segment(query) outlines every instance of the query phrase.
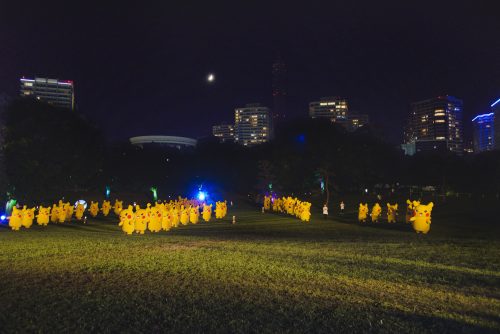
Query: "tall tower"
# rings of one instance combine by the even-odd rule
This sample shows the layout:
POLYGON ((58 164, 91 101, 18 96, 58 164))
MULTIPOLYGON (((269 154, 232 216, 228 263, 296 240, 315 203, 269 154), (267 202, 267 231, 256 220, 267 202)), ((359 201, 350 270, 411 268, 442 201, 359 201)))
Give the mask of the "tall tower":
POLYGON ((244 107, 235 109, 234 139, 236 143, 246 146, 252 146, 264 143, 269 141, 271 133, 270 125, 269 108, 262 106, 257 103, 253 104, 248 104, 244 107))
POLYGON ((272 118, 274 123, 278 122, 286 117, 286 68, 285 64, 282 59, 278 56, 272 66, 272 85, 273 105, 273 109, 272 118))
POLYGON ((412 108, 408 121, 407 130, 405 134, 405 144, 410 144, 415 145, 416 152, 425 151, 450 151, 460 155, 463 153, 463 133, 462 118, 463 104, 462 100, 448 95, 412 103, 412 108))

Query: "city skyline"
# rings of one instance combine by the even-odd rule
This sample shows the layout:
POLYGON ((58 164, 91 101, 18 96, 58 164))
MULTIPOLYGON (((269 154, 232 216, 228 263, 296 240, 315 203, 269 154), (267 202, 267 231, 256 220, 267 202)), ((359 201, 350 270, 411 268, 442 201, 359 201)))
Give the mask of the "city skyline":
MULTIPOLYGON (((318 3, 299 8, 292 5, 261 7, 257 5, 223 6, 199 5, 193 15, 189 5, 166 5, 122 6, 118 11, 106 4, 97 15, 82 5, 70 12, 53 5, 27 2, 21 5, 13 3, 6 5, 0 13, 0 41, 3 47, 0 66, 0 92, 17 96, 19 78, 35 76, 70 79, 75 82, 76 107, 102 129, 107 138, 112 140, 153 133, 197 137, 210 134, 211 125, 232 121, 234 108, 254 101, 273 107, 272 86, 272 65, 278 52, 286 65, 287 83, 286 90, 288 118, 307 117, 308 103, 324 96, 346 96, 349 100, 349 109, 357 113, 368 114, 374 126, 382 128, 389 141, 396 144, 402 141, 402 129, 412 102, 441 95, 456 96, 464 101, 464 121, 472 119, 474 115, 488 112, 489 106, 500 94, 500 46, 494 38, 500 24, 495 18, 495 9, 467 4, 434 4, 431 8, 422 3, 414 4, 385 3, 379 4, 318 3), (207 73, 214 73, 216 79, 209 86, 205 80, 207 73), (25 6, 32 8, 29 12, 22 11, 25 6), (280 14, 283 20, 274 20, 280 14)), ((471 130, 466 125, 466 139, 472 139, 471 130)))

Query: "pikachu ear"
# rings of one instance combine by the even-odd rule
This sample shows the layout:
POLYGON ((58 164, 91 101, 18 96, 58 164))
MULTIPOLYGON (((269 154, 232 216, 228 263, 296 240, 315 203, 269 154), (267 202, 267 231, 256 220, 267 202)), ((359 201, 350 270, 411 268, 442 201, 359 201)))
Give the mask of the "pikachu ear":
POLYGON ((432 209, 434 204, 432 203, 434 202, 431 202, 427 205, 432 209))

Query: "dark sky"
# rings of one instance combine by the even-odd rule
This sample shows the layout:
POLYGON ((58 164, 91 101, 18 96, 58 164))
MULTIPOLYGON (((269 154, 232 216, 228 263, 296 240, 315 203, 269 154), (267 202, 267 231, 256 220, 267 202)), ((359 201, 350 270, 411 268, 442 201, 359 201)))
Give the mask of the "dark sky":
POLYGON ((288 96, 289 116, 307 115, 308 103, 323 96, 346 96, 350 102, 350 109, 368 114, 393 143, 399 141, 410 102, 444 94, 454 95, 464 100, 464 120, 467 127, 473 115, 487 111, 491 102, 500 96, 500 1, 304 1, 295 5, 288 2, 231 1, 222 3, 213 1, 136 1, 129 5, 119 2, 108 4, 87 2, 17 1, 0 0, 0 92, 16 95, 20 76, 39 76, 75 80, 77 108, 99 125, 111 140, 146 134, 183 135, 197 137, 209 134, 214 123, 232 121, 234 108, 254 101, 271 106, 271 66, 276 54, 281 54, 288 68, 288 96), (204 79, 209 72, 215 72, 216 84, 208 85, 204 79))

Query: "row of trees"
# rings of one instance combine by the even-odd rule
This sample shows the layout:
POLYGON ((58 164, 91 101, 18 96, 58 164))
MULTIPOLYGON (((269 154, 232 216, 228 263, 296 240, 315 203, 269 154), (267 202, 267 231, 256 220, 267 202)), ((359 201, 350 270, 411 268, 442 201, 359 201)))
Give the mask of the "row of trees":
POLYGON ((220 144, 214 138, 201 140, 196 149, 186 151, 164 148, 136 148, 127 143, 106 146, 101 134, 92 124, 76 113, 58 109, 34 100, 17 100, 10 104, 4 116, 4 139, 2 150, 7 182, 3 182, 2 194, 10 193, 22 201, 54 200, 69 193, 103 193, 106 186, 110 186, 113 192, 148 193, 152 186, 158 188, 159 194, 185 194, 202 184, 216 193, 224 191, 246 194, 272 192, 316 195, 328 201, 330 194, 358 192, 362 189, 372 189, 378 185, 387 184, 392 187, 406 185, 435 186, 442 192, 452 191, 497 195, 500 191, 500 152, 493 152, 463 157, 447 154, 418 154, 412 157, 403 156, 402 151, 372 134, 368 126, 349 134, 341 127, 324 120, 305 119, 293 121, 280 127, 273 142, 248 149, 234 144, 220 144))

